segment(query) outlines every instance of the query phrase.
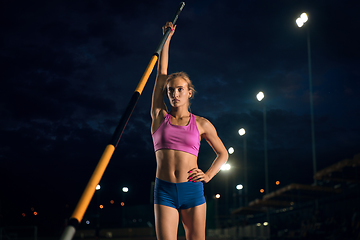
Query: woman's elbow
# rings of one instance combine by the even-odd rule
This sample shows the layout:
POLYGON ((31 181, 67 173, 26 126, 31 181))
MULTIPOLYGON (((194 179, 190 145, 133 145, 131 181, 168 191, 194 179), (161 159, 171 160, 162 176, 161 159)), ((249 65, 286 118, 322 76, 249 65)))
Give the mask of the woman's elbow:
POLYGON ((229 157, 229 155, 227 151, 223 151, 219 154, 219 158, 222 159, 222 162, 225 163, 228 161, 229 157))
POLYGON ((228 152, 225 152, 225 162, 227 162, 229 158, 229 156, 228 152))

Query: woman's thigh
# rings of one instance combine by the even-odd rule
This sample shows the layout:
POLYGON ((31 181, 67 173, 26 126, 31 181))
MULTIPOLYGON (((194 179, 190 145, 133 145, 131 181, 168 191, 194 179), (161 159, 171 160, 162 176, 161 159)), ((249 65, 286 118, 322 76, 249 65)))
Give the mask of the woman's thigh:
POLYGON ((177 233, 179 221, 179 214, 177 209, 170 207, 158 204, 154 204, 155 222, 155 226, 157 238, 159 240, 176 240, 177 238, 177 233))
POLYGON ((205 238, 206 215, 206 203, 203 204, 192 208, 186 209, 182 209, 180 212, 182 221, 185 231, 187 240, 204 240, 205 238))

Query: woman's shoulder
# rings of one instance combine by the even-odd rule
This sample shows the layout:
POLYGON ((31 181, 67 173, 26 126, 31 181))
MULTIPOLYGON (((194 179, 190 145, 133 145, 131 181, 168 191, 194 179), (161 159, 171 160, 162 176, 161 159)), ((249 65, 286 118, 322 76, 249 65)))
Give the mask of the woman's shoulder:
POLYGON ((207 127, 212 126, 212 123, 207 119, 203 117, 196 115, 193 114, 196 120, 197 124, 198 124, 202 127, 207 127))
POLYGON ((213 135, 213 133, 216 133, 216 130, 212 123, 207 119, 203 117, 194 115, 196 120, 196 123, 198 127, 199 132, 202 137, 203 138, 207 138, 206 135, 213 135))
POLYGON ((195 118, 197 122, 207 121, 207 119, 205 118, 191 113, 195 118))

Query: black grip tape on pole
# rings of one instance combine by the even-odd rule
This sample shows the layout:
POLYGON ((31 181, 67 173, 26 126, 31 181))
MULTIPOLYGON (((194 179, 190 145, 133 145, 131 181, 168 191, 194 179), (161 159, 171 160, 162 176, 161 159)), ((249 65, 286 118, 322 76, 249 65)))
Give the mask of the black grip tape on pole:
MULTIPOLYGON (((171 31, 171 30, 169 27, 165 32, 165 33, 159 44, 156 49, 154 55, 155 53, 158 57, 159 56, 162 49, 171 31)), ((185 6, 185 2, 181 2, 178 8, 178 9, 175 14, 172 22, 173 26, 175 25, 179 15, 184 7, 185 6)))

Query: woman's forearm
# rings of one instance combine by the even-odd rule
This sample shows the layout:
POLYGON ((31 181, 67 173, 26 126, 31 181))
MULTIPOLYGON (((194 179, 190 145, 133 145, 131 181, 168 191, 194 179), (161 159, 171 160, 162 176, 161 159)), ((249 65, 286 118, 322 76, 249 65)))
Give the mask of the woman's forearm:
POLYGON ((167 75, 168 64, 169 54, 169 49, 170 41, 175 31, 176 26, 173 26, 171 22, 167 22, 165 26, 161 29, 163 29, 163 34, 165 34, 166 30, 170 28, 171 29, 170 33, 167 38, 165 42, 161 52, 160 53, 158 64, 158 75, 167 75))
POLYGON ((169 54, 169 52, 170 38, 169 36, 165 43, 163 47, 159 57, 158 68, 158 74, 165 75, 167 75, 168 64, 169 54))
POLYGON ((209 177, 209 181, 219 172, 222 165, 226 163, 228 159, 228 155, 226 151, 225 153, 221 154, 218 154, 218 155, 215 159, 210 167, 206 172, 205 174, 209 177))

